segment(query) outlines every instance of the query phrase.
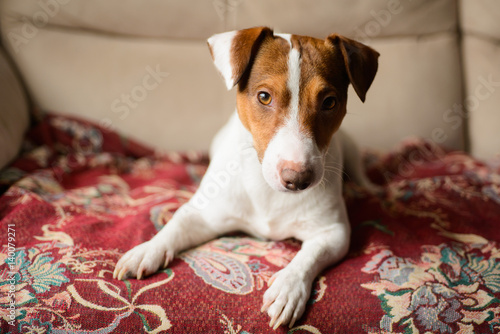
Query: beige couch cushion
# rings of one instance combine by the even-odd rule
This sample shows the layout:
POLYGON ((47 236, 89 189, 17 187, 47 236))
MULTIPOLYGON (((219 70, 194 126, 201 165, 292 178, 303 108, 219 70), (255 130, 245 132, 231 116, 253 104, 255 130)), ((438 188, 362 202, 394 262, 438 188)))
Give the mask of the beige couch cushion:
POLYGON ((461 1, 461 9, 464 33, 464 42, 463 47, 466 84, 466 94, 464 104, 468 108, 470 123, 470 149, 472 154, 482 159, 500 158, 500 2, 493 0, 489 1, 479 0, 475 1, 461 1))
POLYGON ((119 130, 159 149, 207 149, 212 136, 234 109, 234 92, 227 93, 211 62, 205 40, 212 34, 226 30, 258 25, 268 25, 280 31, 312 35, 322 38, 335 31, 359 39, 377 48, 381 54, 379 72, 364 104, 360 103, 352 93, 345 125, 363 145, 385 149, 396 145, 402 138, 413 135, 423 136, 455 148, 463 147, 462 127, 452 128, 443 119, 444 112, 460 99, 460 68, 456 30, 456 3, 452 0, 403 1, 323 0, 312 3, 306 0, 250 1, 195 0, 178 2, 153 0, 104 1, 92 0, 3 0, 1 12, 5 38, 35 99, 43 109, 85 117, 119 130), (161 72, 160 81, 154 82, 151 71, 161 72))
POLYGON ((369 42, 369 40, 386 37, 394 37, 431 34, 438 32, 452 32, 456 27, 457 22, 455 1, 446 0, 426 1, 396 0, 373 0, 369 1, 357 0, 317 0, 313 2, 309 0, 272 0, 255 0, 249 1, 233 0, 228 2, 226 13, 227 29, 239 29, 254 25, 267 25, 284 32, 321 37, 332 32, 340 32, 361 41, 369 42))
POLYGON ((17 61, 35 99, 44 110, 88 118, 101 125, 121 132, 159 149, 205 149, 210 138, 227 118, 234 107, 230 104, 224 107, 224 100, 229 99, 217 73, 213 68, 206 45, 188 40, 174 40, 164 43, 153 40, 134 39, 100 34, 89 34, 84 31, 40 30, 38 36, 25 45, 17 57, 17 61))
POLYGON ((24 92, 16 75, 6 57, 4 50, 0 46, 0 169, 6 166, 15 156, 18 152, 23 138, 24 133, 27 128, 29 119, 28 114, 28 106, 24 92))
POLYGON ((438 34, 422 38, 412 36, 393 39, 378 39, 371 44, 381 53, 379 71, 363 105, 351 88, 348 110, 344 123, 346 127, 358 136, 358 140, 364 147, 389 148, 407 136, 417 136, 448 147, 462 148, 464 135, 462 119, 458 124, 449 120, 446 116, 453 104, 461 102, 461 89, 459 49, 456 36, 449 34, 438 34))

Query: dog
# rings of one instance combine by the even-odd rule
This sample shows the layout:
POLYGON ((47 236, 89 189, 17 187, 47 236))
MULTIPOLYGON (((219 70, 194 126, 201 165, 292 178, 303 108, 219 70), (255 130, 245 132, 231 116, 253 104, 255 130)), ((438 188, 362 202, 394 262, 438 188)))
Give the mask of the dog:
POLYGON ((379 53, 368 46, 337 34, 330 35, 324 40, 304 36, 274 33, 269 27, 257 27, 217 34, 208 39, 208 44, 215 66, 220 73, 228 90, 237 85, 236 111, 215 137, 210 148, 210 163, 198 189, 190 200, 179 209, 161 231, 150 240, 129 250, 117 263, 113 278, 123 279, 133 277, 140 279, 156 272, 161 266, 166 267, 178 253, 232 231, 242 231, 260 238, 279 240, 294 238, 302 242, 301 249, 287 266, 272 276, 263 298, 262 312, 267 312, 272 329, 288 324, 291 328, 304 312, 314 280, 322 270, 342 259, 348 251, 350 238, 350 227, 342 194, 343 166, 347 171, 351 180, 373 193, 378 190, 364 174, 359 153, 353 140, 339 129, 346 112, 347 96, 349 83, 363 102, 377 71, 379 53))

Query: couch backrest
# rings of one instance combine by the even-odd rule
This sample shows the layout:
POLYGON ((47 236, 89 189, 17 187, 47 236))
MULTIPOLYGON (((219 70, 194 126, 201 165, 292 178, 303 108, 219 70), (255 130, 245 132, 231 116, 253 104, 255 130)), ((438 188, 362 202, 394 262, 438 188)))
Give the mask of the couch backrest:
POLYGON ((464 120, 449 109, 463 102, 463 78, 458 23, 457 2, 453 0, 376 0, 367 2, 363 0, 316 1, 302 0, 207 0, 172 1, 150 0, 0 0, 0 20, 3 30, 3 39, 19 68, 35 101, 44 109, 88 118, 161 149, 207 149, 212 136, 234 109, 234 92, 227 92, 211 61, 205 40, 213 33, 259 25, 268 25, 279 31, 313 36, 323 38, 334 31, 359 40, 375 48, 381 53, 379 71, 365 103, 361 103, 351 89, 345 126, 364 146, 386 149, 396 145, 402 138, 412 135, 420 136, 452 148, 464 149, 464 120))

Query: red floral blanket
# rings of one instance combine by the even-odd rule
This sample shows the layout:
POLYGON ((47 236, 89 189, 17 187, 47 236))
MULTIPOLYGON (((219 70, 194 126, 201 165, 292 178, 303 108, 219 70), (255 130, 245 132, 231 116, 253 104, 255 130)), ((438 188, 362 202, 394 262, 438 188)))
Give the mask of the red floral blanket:
MULTIPOLYGON (((22 157, 0 173, 1 195, 0 311, 1 333, 269 333, 268 317, 260 312, 262 298, 270 276, 289 262, 300 247, 297 241, 270 242, 238 234, 225 236, 183 253, 166 269, 144 280, 113 280, 112 274, 116 262, 125 251, 150 238, 168 222, 173 212, 193 194, 207 166, 207 158, 199 153, 159 154, 86 122, 59 116, 48 116, 27 135, 22 157)), ((371 178, 385 187, 386 194, 376 199, 347 182, 345 191, 353 232, 350 253, 344 261, 324 271, 317 280, 304 317, 291 329, 280 327, 277 333, 500 333, 500 173, 462 153, 444 151, 432 144, 415 140, 404 144, 395 152, 383 156, 367 155, 371 178)))

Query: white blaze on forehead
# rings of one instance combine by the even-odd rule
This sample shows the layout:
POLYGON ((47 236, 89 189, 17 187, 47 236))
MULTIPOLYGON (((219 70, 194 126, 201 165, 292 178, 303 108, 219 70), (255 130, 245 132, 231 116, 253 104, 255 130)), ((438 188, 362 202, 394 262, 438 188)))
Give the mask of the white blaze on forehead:
POLYGON ((288 108, 288 114, 285 122, 276 136, 276 141, 279 141, 279 137, 283 135, 280 154, 283 159, 293 161, 300 163, 306 161, 311 141, 302 134, 299 119, 299 100, 300 86, 301 64, 301 59, 299 50, 293 47, 291 41, 292 34, 279 34, 278 36, 285 39, 290 44, 290 49, 287 62, 288 68, 287 87, 290 93, 290 100, 288 108))
POLYGON ((287 87, 291 94, 291 98, 289 108, 289 116, 288 121, 296 124, 293 125, 298 125, 299 101, 300 83, 301 65, 301 61, 300 52, 295 48, 293 48, 291 41, 291 34, 278 34, 276 35, 287 40, 290 45, 290 51, 288 57, 288 72, 287 87))

